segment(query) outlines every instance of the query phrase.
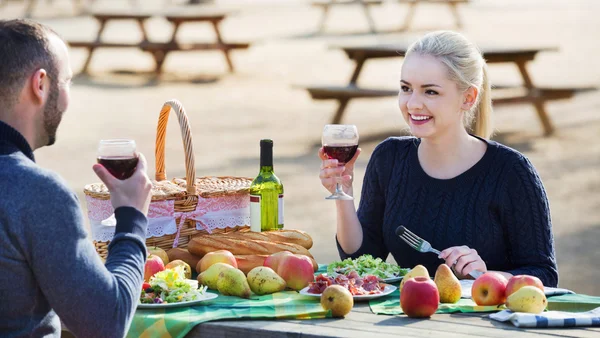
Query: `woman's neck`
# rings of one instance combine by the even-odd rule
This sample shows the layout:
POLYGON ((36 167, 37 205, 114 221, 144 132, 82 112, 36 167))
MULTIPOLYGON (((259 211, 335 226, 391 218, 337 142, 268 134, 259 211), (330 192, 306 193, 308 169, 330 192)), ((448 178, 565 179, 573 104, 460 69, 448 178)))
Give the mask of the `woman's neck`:
POLYGON ((419 162, 426 173, 434 178, 447 179, 455 177, 467 170, 480 160, 485 152, 487 145, 478 139, 471 136, 464 129, 457 132, 444 134, 434 138, 426 138, 422 139, 418 151, 419 162))

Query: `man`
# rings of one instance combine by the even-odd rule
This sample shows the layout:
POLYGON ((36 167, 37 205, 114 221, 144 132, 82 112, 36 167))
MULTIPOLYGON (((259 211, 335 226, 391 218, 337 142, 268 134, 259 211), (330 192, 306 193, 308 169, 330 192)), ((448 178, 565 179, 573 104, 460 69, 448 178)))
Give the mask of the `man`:
POLYGON ((145 237, 151 185, 146 173, 146 162, 141 153, 138 168, 131 178, 121 181, 111 176, 103 166, 96 164, 92 168, 110 190, 117 223, 106 263, 103 264, 87 235, 82 214, 77 199, 59 176, 38 166, 35 162, 33 150, 54 143, 58 126, 69 101, 69 84, 72 76, 67 47, 58 35, 48 28, 33 22, 22 20, 0 21, 0 337, 36 336, 61 336, 61 320, 72 333, 84 337, 118 337, 126 334, 139 298, 143 276, 143 267, 146 256, 145 237))

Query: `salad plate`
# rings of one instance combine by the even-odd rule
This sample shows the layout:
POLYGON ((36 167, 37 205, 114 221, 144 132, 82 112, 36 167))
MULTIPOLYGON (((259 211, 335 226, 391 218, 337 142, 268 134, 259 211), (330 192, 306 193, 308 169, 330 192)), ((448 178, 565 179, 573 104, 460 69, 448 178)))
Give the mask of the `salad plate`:
POLYGON ((410 269, 401 267, 395 264, 391 264, 384 261, 380 258, 375 258, 371 255, 363 255, 355 259, 350 258, 340 261, 333 262, 327 266, 327 274, 334 277, 339 274, 347 274, 352 271, 356 271, 361 278, 367 275, 373 275, 377 277, 382 281, 386 283, 391 283, 400 281, 403 277, 410 269))
POLYGON ((137 308, 162 308, 186 306, 190 306, 205 301, 216 298, 218 294, 206 293, 207 287, 198 285, 198 281, 186 278, 184 267, 180 265, 160 271, 153 275, 148 282, 143 284, 137 308))
MULTIPOLYGON (((384 290, 381 293, 364 295, 353 295, 353 299, 356 301, 362 301, 374 299, 382 297, 390 294, 396 290, 397 288, 396 286, 385 284, 384 290)), ((321 297, 321 294, 309 293, 308 291, 310 287, 311 286, 307 286, 298 292, 302 295, 314 297, 321 297)))
POLYGON ((200 299, 189 301, 180 302, 172 303, 162 303, 152 304, 138 303, 137 309, 151 309, 168 308, 179 307, 190 306, 198 304, 205 301, 214 299, 218 297, 216 293, 204 292, 200 299))

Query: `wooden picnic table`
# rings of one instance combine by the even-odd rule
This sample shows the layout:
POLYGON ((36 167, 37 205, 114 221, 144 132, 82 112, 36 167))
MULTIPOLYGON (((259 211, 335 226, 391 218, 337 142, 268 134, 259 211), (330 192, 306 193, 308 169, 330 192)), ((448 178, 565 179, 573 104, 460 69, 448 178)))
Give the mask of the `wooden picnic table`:
POLYGON ((87 73, 94 51, 99 48, 126 48, 134 47, 150 53, 153 57, 155 61, 155 66, 154 73, 158 75, 162 73, 165 60, 169 53, 175 51, 187 51, 220 50, 224 55, 230 72, 234 72, 235 68, 230 56, 230 51, 236 49, 247 49, 250 43, 227 43, 223 39, 218 25, 227 17, 228 13, 218 12, 198 12, 192 11, 173 14, 160 15, 173 25, 174 28, 170 40, 166 42, 153 42, 149 39, 144 22, 155 14, 135 12, 137 13, 96 13, 92 15, 99 23, 99 27, 94 41, 69 41, 69 46, 77 48, 86 48, 89 53, 82 69, 82 73, 87 73), (107 42, 102 39, 102 35, 108 21, 133 20, 137 23, 142 35, 142 40, 135 43, 123 43, 107 42), (215 42, 181 43, 177 41, 177 34, 181 25, 185 23, 199 23, 197 22, 210 23, 214 30, 216 38, 215 42))
MULTIPOLYGON (((374 33, 377 31, 373 17, 369 11, 369 7, 381 5, 385 2, 382 0, 326 0, 322 1, 316 1, 312 3, 313 6, 322 8, 323 12, 318 28, 319 32, 324 32, 325 26, 330 9, 330 7, 340 5, 360 5, 362 8, 371 32, 374 33)), ((456 28, 462 28, 462 24, 458 10, 458 5, 467 3, 471 0, 394 0, 391 2, 404 3, 409 5, 408 11, 402 22, 402 24, 398 30, 401 31, 409 29, 416 11, 417 5, 421 3, 448 5, 454 18, 456 28)))
MULTIPOLYGON (((523 87, 495 86, 492 95, 494 105, 522 103, 529 103, 533 104, 543 127, 545 135, 551 135, 554 131, 554 127, 545 109, 546 101, 571 98, 577 91, 586 91, 594 88, 542 88, 534 85, 526 66, 528 62, 532 61, 539 52, 554 51, 558 49, 553 47, 535 48, 482 48, 482 53, 489 64, 500 63, 513 63, 518 67, 523 83, 523 87)), ((312 86, 306 88, 314 100, 337 100, 339 104, 331 123, 336 124, 340 123, 349 101, 356 98, 378 98, 398 95, 398 90, 364 88, 357 85, 358 78, 366 61, 370 59, 376 59, 398 57, 403 57, 407 51, 407 46, 385 45, 368 45, 362 46, 333 47, 344 51, 348 58, 355 62, 355 68, 347 86, 312 86)))
POLYGON ((487 313, 477 313, 435 314, 429 319, 412 319, 402 315, 395 316, 389 315, 377 315, 372 313, 367 302, 356 303, 352 311, 343 319, 283 320, 227 320, 202 323, 194 327, 186 336, 190 338, 211 337, 242 337, 246 338, 283 337, 353 337, 360 338, 411 337, 415 338, 432 337, 533 337, 600 337, 600 328, 560 328, 526 329, 518 328, 509 323, 500 322, 489 319, 487 313))

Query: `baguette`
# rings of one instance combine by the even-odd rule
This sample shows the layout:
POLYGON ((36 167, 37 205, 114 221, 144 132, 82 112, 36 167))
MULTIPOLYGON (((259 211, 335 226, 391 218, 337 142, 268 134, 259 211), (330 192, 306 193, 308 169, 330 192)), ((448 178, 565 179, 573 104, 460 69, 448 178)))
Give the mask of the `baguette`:
POLYGON ((218 234, 214 234, 217 236, 222 236, 231 237, 239 239, 250 239, 274 242, 292 243, 300 245, 307 249, 311 248, 313 244, 313 241, 310 235, 305 232, 298 230, 275 230, 273 231, 255 232, 251 231, 233 232, 218 234))
POLYGON ((201 258, 201 257, 192 254, 187 250, 183 248, 172 248, 167 251, 167 256, 168 254, 169 261, 177 260, 178 259, 183 261, 190 265, 191 268, 194 269, 198 263, 201 258))
POLYGON ((306 255, 312 258, 312 256, 306 248, 297 244, 280 242, 273 242, 258 240, 244 239, 240 239, 232 237, 228 237, 220 235, 203 235, 192 238, 188 244, 188 251, 193 254, 199 256, 204 256, 206 253, 219 250, 225 250, 229 251, 235 255, 269 255, 281 251, 289 251, 295 254, 301 254, 306 255))
POLYGON ((249 271, 256 267, 263 266, 264 262, 268 255, 235 255, 236 260, 238 267, 243 273, 247 275, 249 271))

